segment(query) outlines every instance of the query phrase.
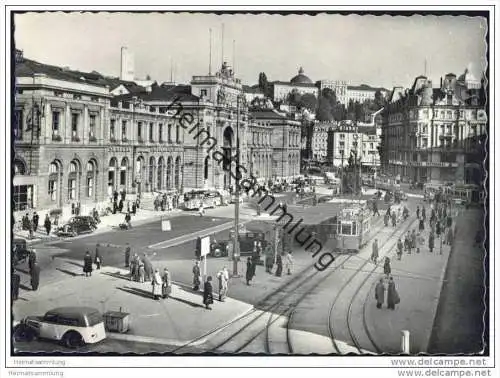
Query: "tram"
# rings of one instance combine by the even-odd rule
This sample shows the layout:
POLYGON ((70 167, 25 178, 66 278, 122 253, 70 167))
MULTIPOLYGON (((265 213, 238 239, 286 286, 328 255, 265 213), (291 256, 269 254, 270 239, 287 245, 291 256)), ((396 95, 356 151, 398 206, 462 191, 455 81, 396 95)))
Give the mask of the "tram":
POLYGON ((348 208, 342 209, 337 219, 337 226, 335 252, 340 253, 358 253, 361 249, 368 241, 368 236, 371 226, 371 220, 372 212, 367 208, 366 204, 362 205, 358 205, 348 208))
POLYGON ((218 191, 204 190, 194 191, 184 193, 184 208, 187 210, 197 210, 203 202, 204 208, 214 208, 218 206, 222 205, 222 195, 218 191))

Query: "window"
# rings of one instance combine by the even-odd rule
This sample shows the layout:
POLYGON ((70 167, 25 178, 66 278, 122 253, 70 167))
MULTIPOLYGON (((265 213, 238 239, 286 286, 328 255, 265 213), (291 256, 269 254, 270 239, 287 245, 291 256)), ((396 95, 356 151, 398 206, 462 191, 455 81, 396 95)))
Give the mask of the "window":
POLYGON ((54 96, 59 97, 63 97, 63 92, 61 91, 54 91, 54 96))
POLYGON ((460 110, 459 115, 460 119, 463 119, 464 117, 464 111, 462 110, 460 110))
POLYGON ((78 94, 74 94, 73 97, 74 99, 81 100, 81 95, 78 94))
POLYGON ((207 90, 206 89, 202 89, 201 91, 201 95, 202 97, 207 96, 207 90))
POLYGON ((150 112, 151 112, 155 113, 156 111, 156 107, 152 106, 150 106, 150 110, 149 108, 150 112))
POLYGON ((90 114, 89 117, 89 133, 90 137, 95 137, 96 119, 96 115, 94 114, 90 114))
POLYGON ((99 98, 96 96, 92 96, 91 99, 91 101, 95 102, 99 102, 99 98))
POLYGON ((22 139, 23 135, 24 121, 23 115, 24 111, 19 109, 15 111, 15 120, 14 137, 17 141, 18 140, 22 139))
POLYGON ((153 141, 154 139, 153 133, 154 129, 154 123, 150 123, 149 128, 149 141, 153 141))
POLYGON ((54 135, 58 135, 59 134, 60 122, 60 112, 58 111, 53 111, 52 114, 52 130, 54 135))
POLYGON ((163 124, 161 123, 159 123, 158 128, 158 139, 160 142, 163 141, 162 135, 163 133, 163 124))
POLYGON ((86 185, 87 189, 87 194, 86 192, 87 197, 92 197, 93 195, 94 184, 94 180, 93 177, 87 177, 87 181, 86 185))
POLYGON ((76 179, 74 178, 70 178, 68 181, 68 198, 71 200, 75 200, 76 198, 76 179))
POLYGON ((345 134, 340 134, 340 139, 343 139, 341 140, 345 139, 345 134))
POLYGON ((171 137, 172 125, 170 124, 168 124, 167 131, 167 139, 170 144, 172 141, 171 137))
POLYGON ((110 121, 110 138, 113 139, 115 138, 115 128, 116 120, 112 119, 110 121))
POLYGON ((121 130, 122 140, 126 140, 127 138, 127 122, 126 120, 122 120, 122 126, 121 130))
POLYGON ((33 185, 21 185, 19 186, 14 186, 14 191, 12 196, 14 203, 14 211, 27 210, 25 209, 33 208, 33 199, 32 195, 33 191, 33 185))
POLYGON ((56 201, 57 197, 57 181, 52 179, 50 179, 48 183, 48 193, 51 200, 52 201, 56 201))
POLYGON ((180 143, 180 131, 179 124, 177 124, 176 127, 176 143, 180 143))
POLYGON ((142 137, 142 122, 138 122, 138 138, 141 139, 142 137))
POLYGON ((373 149, 374 147, 373 143, 370 143, 370 149, 373 149))
POLYGON ((166 108, 164 107, 159 107, 159 113, 161 114, 165 114, 166 112, 166 108))
POLYGON ((77 113, 72 113, 71 116, 71 124, 72 136, 75 137, 77 136, 78 128, 79 114, 77 113))

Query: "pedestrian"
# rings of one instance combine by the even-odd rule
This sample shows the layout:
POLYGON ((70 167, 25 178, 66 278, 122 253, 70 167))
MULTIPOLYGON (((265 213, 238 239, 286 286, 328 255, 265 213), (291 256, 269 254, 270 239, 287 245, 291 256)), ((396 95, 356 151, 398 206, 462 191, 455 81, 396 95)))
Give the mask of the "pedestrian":
POLYGON ((285 270, 287 271, 287 275, 291 275, 293 268, 293 257, 290 251, 289 250, 286 254, 285 259, 285 270))
POLYGON ((38 227, 39 223, 39 216, 36 211, 35 211, 33 215, 33 228, 34 232, 37 232, 38 227))
POLYGON ((118 207, 119 212, 121 213, 123 210, 124 205, 123 202, 124 202, 123 199, 120 199, 118 207))
POLYGON ((390 277, 389 280, 387 292, 387 307, 392 310, 396 309, 395 308, 395 305, 400 303, 400 298, 395 286, 395 284, 393 278, 394 277, 390 277))
POLYGON ((163 299, 167 299, 171 294, 172 288, 172 280, 171 275, 167 268, 164 268, 164 270, 162 278, 162 295, 163 299))
POLYGON ((199 265, 199 261, 195 261, 195 265, 194 265, 192 270, 193 276, 193 289, 194 291, 198 291, 201 283, 201 271, 199 265))
POLYGON ((372 252, 370 260, 375 264, 377 264, 377 261, 379 256, 378 239, 375 239, 373 243, 372 244, 372 252))
POLYGON ((32 239, 34 236, 34 232, 33 223, 28 217, 27 221, 27 225, 29 233, 29 239, 32 239))
POLYGON ((151 280, 153 273, 153 268, 152 264, 150 260, 147 256, 145 252, 143 255, 142 261, 144 264, 145 276, 145 280, 147 281, 151 280))
POLYGON ((83 272, 85 273, 85 277, 91 276, 92 275, 93 265, 93 261, 89 251, 86 251, 86 253, 84 257, 84 261, 83 272))
POLYGON ((199 208, 199 215, 202 216, 203 216, 205 211, 204 212, 204 207, 203 202, 201 202, 199 208))
POLYGON ((421 213, 423 221, 425 222, 426 218, 426 213, 425 208, 423 205, 421 213))
POLYGON ((436 236, 439 237, 441 236, 441 225, 439 220, 436 221, 436 226, 435 228, 436 232, 436 236))
POLYGON ((213 304, 213 289, 211 281, 212 281, 212 277, 208 275, 207 280, 204 284, 203 295, 203 303, 207 309, 211 310, 211 309, 210 305, 213 304))
POLYGON ((132 204, 132 213, 135 217, 137 208, 136 206, 136 204, 135 200, 132 204))
POLYGON ((145 266, 143 261, 141 260, 139 260, 138 263, 138 280, 140 283, 144 283, 145 281, 145 275, 146 277, 145 270, 145 266))
POLYGON ((420 208, 421 207, 417 206, 416 213, 417 219, 420 219, 420 208))
POLYGON ((125 222, 127 226, 128 229, 131 229, 132 228, 131 221, 131 217, 130 213, 127 213, 125 216, 125 222))
POLYGON ((384 226, 387 227, 389 222, 390 216, 387 212, 386 212, 384 216, 384 226))
POLYGON ((396 227, 397 221, 396 213, 394 210, 391 215, 392 225, 394 227, 396 227))
POLYGON ((47 235, 49 235, 51 230, 51 222, 48 214, 46 214, 44 222, 44 226, 46 230, 47 235))
POLYGON ((102 258, 99 252, 99 244, 96 244, 95 255, 94 262, 96 265, 96 270, 100 270, 102 263, 102 258))
POLYGON ((162 287, 163 283, 158 269, 157 268, 154 272, 152 280, 152 295, 154 300, 159 300, 162 295, 162 287))
POLYGON ((425 227, 424 220, 422 217, 419 221, 419 231, 424 231, 425 227))
POLYGON ((380 216, 378 208, 377 202, 375 199, 373 202, 373 216, 378 215, 376 216, 380 216))
POLYGON ((385 257, 385 259, 383 269, 385 275, 389 278, 391 272, 390 259, 389 257, 385 257))
POLYGON ((432 254, 434 247, 434 242, 435 236, 434 238, 434 233, 431 231, 429 235, 428 243, 429 249, 429 250, 432 254))
POLYGON ((31 272, 35 263, 37 262, 37 258, 36 249, 33 249, 29 254, 28 261, 29 271, 31 275, 31 272))
POLYGON ((130 264, 130 259, 131 249, 129 243, 127 243, 127 246, 125 250, 125 267, 128 268, 130 264))
POLYGON ((272 269, 274 264, 274 256, 272 252, 272 248, 269 244, 266 249, 266 255, 265 260, 266 272, 268 273, 272 273, 272 269))
POLYGON ((19 296, 20 280, 20 276, 13 267, 12 269, 11 280, 11 297, 12 301, 16 301, 17 300, 19 296))
POLYGON ((384 302, 385 296, 385 288, 383 278, 380 278, 380 279, 376 286, 375 291, 375 298, 377 303, 376 306, 380 310, 384 302))
POLYGON ((247 285, 250 285, 250 283, 255 275, 255 266, 251 258, 249 257, 248 256, 247 262, 246 277, 246 281, 247 285))
POLYGON ((403 244, 401 240, 401 238, 399 238, 397 244, 397 254, 398 260, 401 260, 403 253, 403 248, 404 248, 403 244))
MULTIPOLYGON (((417 246, 417 236, 416 231, 414 228, 411 234, 411 243, 410 247, 413 251, 417 246)), ((416 252, 419 253, 419 250, 416 252)))
POLYGON ((219 301, 223 302, 226 298, 228 289, 229 273, 226 266, 222 270, 217 273, 218 282, 219 286, 219 301))
POLYGON ((35 291, 37 291, 39 286, 40 278, 40 267, 37 261, 33 265, 33 267, 30 273, 32 290, 35 291))
POLYGON ((277 254, 276 262, 277 268, 275 274, 277 277, 281 277, 282 273, 283 265, 283 261, 282 256, 281 254, 277 254))
POLYGON ((409 230, 405 236, 404 245, 406 250, 408 254, 411 254, 411 234, 409 230))
POLYGON ((131 211, 130 201, 127 201, 127 213, 130 213, 131 211))
POLYGON ((139 264, 140 260, 137 254, 136 255, 135 253, 130 266, 131 276, 131 280, 136 281, 140 280, 139 279, 139 264))

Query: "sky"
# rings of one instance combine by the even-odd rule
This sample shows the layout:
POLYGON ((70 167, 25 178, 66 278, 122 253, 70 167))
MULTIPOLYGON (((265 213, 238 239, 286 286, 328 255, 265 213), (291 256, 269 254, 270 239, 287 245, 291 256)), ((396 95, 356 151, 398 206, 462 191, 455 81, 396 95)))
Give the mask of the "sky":
POLYGON ((209 71, 210 29, 212 29, 212 73, 220 68, 222 60, 222 25, 224 25, 224 60, 234 67, 235 75, 248 85, 257 84, 259 72, 265 72, 269 81, 289 81, 301 67, 312 80, 344 80, 353 85, 365 84, 390 89, 395 86, 411 87, 416 76, 426 74, 436 87, 441 77, 450 72, 460 75, 467 68, 479 79, 486 66, 486 47, 485 37, 487 26, 485 18, 460 16, 386 16, 321 14, 316 16, 302 15, 222 15, 194 13, 27 13, 14 15, 16 48, 23 50, 25 57, 45 63, 89 72, 94 70, 106 75, 120 76, 120 48, 125 45, 134 55, 136 79, 144 79, 148 73, 157 82, 170 81, 171 67, 176 83, 188 83, 193 75, 206 75, 209 71))

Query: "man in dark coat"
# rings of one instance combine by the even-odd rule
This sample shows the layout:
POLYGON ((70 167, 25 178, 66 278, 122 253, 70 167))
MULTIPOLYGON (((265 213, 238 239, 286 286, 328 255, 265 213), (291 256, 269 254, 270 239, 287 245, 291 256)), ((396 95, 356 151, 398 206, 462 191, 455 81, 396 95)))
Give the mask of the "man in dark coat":
POLYGON ((145 274, 145 279, 146 281, 150 281, 152 279, 153 271, 153 267, 151 262, 145 253, 144 252, 142 260, 144 264, 145 274))
POLYGON ((132 214, 135 215, 136 215, 137 205, 136 207, 136 203, 135 200, 132 204, 132 214))
POLYGON ((390 277, 388 286, 387 295, 387 307, 392 310, 396 309, 395 308, 395 305, 400 303, 400 298, 397 292, 394 281, 393 282, 393 277, 390 277))
POLYGON ((396 213, 394 210, 391 215, 392 225, 394 227, 396 227, 397 222, 396 213))
POLYGON ((129 267, 130 265, 130 261, 131 249, 129 245, 129 243, 127 243, 127 246, 125 250, 125 267, 129 267))
POLYGON ((421 213, 423 221, 425 222, 426 218, 426 214, 425 207, 422 207, 422 211, 421 213))
POLYGON ((255 266, 251 258, 249 257, 248 256, 247 262, 246 279, 247 285, 250 285, 250 280, 251 282, 255 274, 255 266))
POLYGON ((195 265, 194 265, 192 270, 193 276, 193 289, 194 291, 198 291, 201 283, 201 271, 199 265, 199 261, 195 261, 195 265))
POLYGON ((404 249, 403 242, 402 243, 401 238, 399 238, 397 244, 397 254, 398 260, 401 260, 403 253, 403 247, 404 249))
POLYGON ((12 301, 16 301, 18 299, 19 295, 20 279, 20 275, 16 273, 15 269, 12 269, 11 280, 11 289, 12 301))
POLYGON ((278 253, 276 261, 277 269, 275 275, 279 277, 281 277, 282 273, 283 266, 283 262, 282 255, 278 253))
POLYGON ((84 263, 83 270, 85 274, 85 277, 91 276, 92 275, 93 267, 93 261, 89 251, 87 251, 84 257, 84 263))
POLYGON ((421 207, 417 206, 416 213, 417 219, 420 219, 420 208, 421 207))
POLYGON ((376 306, 379 310, 381 308, 384 302, 385 296, 385 288, 383 280, 383 278, 380 278, 380 279, 376 286, 375 291, 375 298, 377 302, 376 306))
POLYGON ((424 220, 422 217, 419 221, 419 231, 423 231, 425 229, 425 225, 424 220))
POLYGON ((436 221, 436 236, 440 237, 439 236, 441 235, 441 226, 440 221, 436 221))
POLYGON ((37 232, 38 227, 39 223, 39 216, 36 211, 35 213, 34 211, 33 218, 33 228, 34 232, 37 232))
POLYGON ((32 268, 30 273, 32 290, 36 292, 39 286, 40 274, 40 267, 36 261, 33 265, 33 268, 32 268))
POLYGON ((266 271, 268 273, 272 273, 272 269, 274 264, 274 256, 273 254, 270 246, 268 246, 266 253, 265 261, 266 271))
POLYGON ((46 230, 48 236, 50 234, 51 228, 51 222, 48 214, 47 213, 44 221, 44 226, 46 230))
POLYGON ((374 217, 375 215, 380 216, 378 209, 377 201, 375 199, 373 202, 373 213, 374 217))
POLYGON ((203 296, 203 304, 207 307, 205 308, 210 310, 212 310, 211 309, 210 305, 213 304, 213 289, 211 281, 212 281, 212 277, 208 276, 206 281, 204 285, 203 296))
POLYGON ((434 247, 434 238, 435 238, 433 233, 432 231, 429 235, 428 243, 429 249, 429 250, 432 254, 434 247))

